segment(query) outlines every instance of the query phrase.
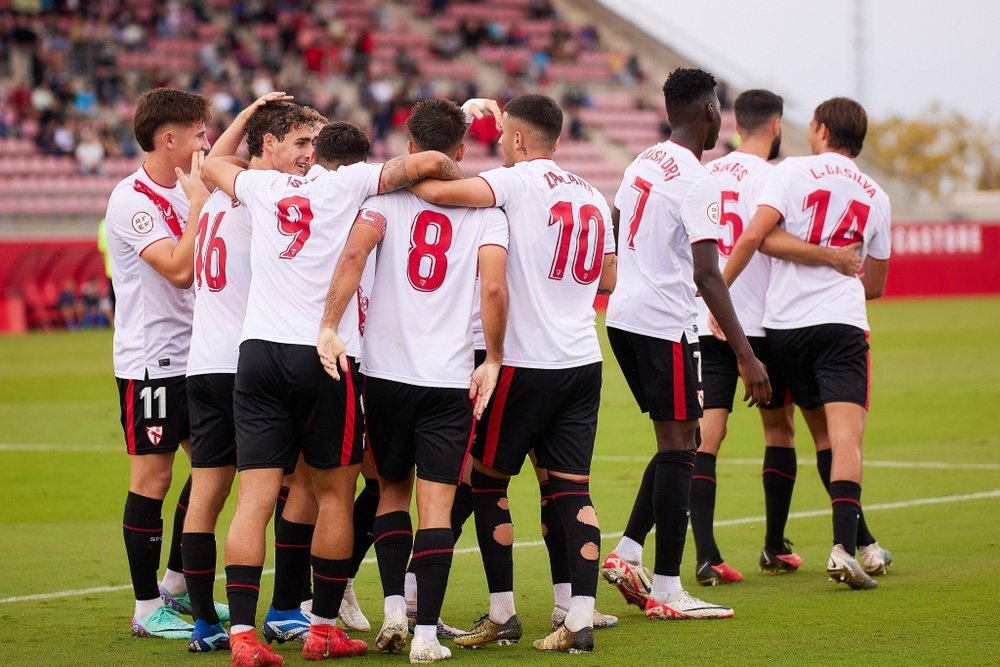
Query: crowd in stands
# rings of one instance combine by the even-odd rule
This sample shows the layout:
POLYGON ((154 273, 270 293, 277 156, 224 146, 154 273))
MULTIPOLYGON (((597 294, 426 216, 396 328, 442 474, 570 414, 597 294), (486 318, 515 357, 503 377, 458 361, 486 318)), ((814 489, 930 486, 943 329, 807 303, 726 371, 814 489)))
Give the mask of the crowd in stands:
MULTIPOLYGON (((503 99, 548 82, 551 64, 575 62, 581 53, 600 51, 601 39, 596 25, 574 27, 559 19, 549 0, 525 0, 518 9, 526 21, 481 19, 478 11, 453 22, 446 19, 457 4, 488 5, 438 0, 414 4, 420 16, 435 21, 433 35, 420 35, 427 43, 426 54, 404 42, 392 49, 391 62, 386 62, 379 40, 399 27, 390 3, 373 0, 298 2, 291 0, 247 0, 232 3, 208 0, 177 0, 165 3, 141 0, 34 0, 0 10, 0 49, 10 56, 0 63, 0 137, 29 138, 43 155, 74 157, 82 174, 100 174, 106 158, 138 156, 139 151, 131 132, 132 102, 140 91, 153 86, 174 86, 210 96, 215 114, 212 131, 218 134, 247 102, 273 89, 283 89, 331 117, 348 117, 370 130, 379 148, 391 131, 402 126, 413 101, 434 95, 460 99, 486 94, 503 99), (502 90, 478 91, 475 75, 445 82, 424 72, 428 57, 451 61, 485 47, 515 47, 502 66, 506 79, 502 90), (544 20, 548 35, 524 29, 544 20)), ((608 64, 618 81, 630 85, 647 78, 636 55, 608 53, 608 64)), ((589 103, 580 85, 565 101, 578 107, 589 103)), ((579 126, 573 136, 584 137, 579 126)))

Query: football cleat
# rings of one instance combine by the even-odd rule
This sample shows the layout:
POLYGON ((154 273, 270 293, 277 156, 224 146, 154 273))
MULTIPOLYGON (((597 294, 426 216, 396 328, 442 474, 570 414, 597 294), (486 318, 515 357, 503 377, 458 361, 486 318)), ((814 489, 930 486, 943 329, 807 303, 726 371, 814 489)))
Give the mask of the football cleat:
POLYGON ((273 653, 270 647, 260 644, 255 628, 239 633, 233 634, 230 638, 230 644, 232 652, 231 667, 279 667, 284 664, 284 658, 280 655, 273 653))
POLYGON ((342 629, 328 624, 312 625, 306 637, 302 650, 303 659, 311 661, 317 661, 329 658, 352 657, 366 654, 368 650, 368 644, 362 640, 350 639, 342 629))
POLYGON ((534 641, 533 646, 536 650, 547 651, 560 651, 575 654, 592 652, 594 648, 594 629, 590 627, 585 627, 575 632, 568 630, 564 625, 560 625, 554 632, 544 638, 534 641))
POLYGON ((167 607, 161 606, 145 618, 140 619, 133 617, 131 627, 131 635, 138 637, 151 637, 169 639, 190 639, 194 626, 181 619, 176 610, 167 607))
POLYGON ((856 590, 873 589, 877 587, 877 582, 869 576, 855 558, 851 557, 841 544, 837 544, 833 546, 827 567, 827 571, 830 581, 846 583, 851 588, 856 590))
MULTIPOLYGON (((189 593, 178 595, 171 594, 164 588, 160 585, 159 592, 165 606, 169 607, 177 611, 178 613, 191 616, 193 613, 189 593)), ((215 611, 219 618, 219 623, 228 623, 230 619, 229 609, 227 605, 218 602, 214 602, 215 611)))
POLYGON ((733 608, 708 603, 692 596, 682 589, 681 591, 666 597, 661 602, 650 596, 645 611, 647 618, 655 620, 717 619, 731 618, 734 614, 733 608))
POLYGON ((310 626, 310 618, 299 608, 283 611, 278 611, 271 605, 265 618, 262 630, 265 640, 270 643, 276 640, 280 644, 290 641, 304 642, 310 626))
POLYGON ((487 613, 481 617, 473 628, 467 633, 456 637, 454 641, 456 645, 465 648, 476 648, 491 643, 495 643, 504 646, 518 643, 522 635, 522 627, 516 614, 512 616, 503 624, 497 624, 490 619, 487 613))
POLYGON ((879 546, 877 542, 864 546, 859 546, 857 552, 857 558, 860 562, 864 571, 871 576, 887 573, 887 569, 892 563, 892 556, 889 551, 879 546))
POLYGON ((743 580, 743 576, 740 572, 723 562, 717 565, 714 565, 707 561, 698 564, 696 571, 696 578, 698 583, 703 586, 713 586, 726 583, 735 583, 743 580))
POLYGON ((652 585, 652 576, 649 570, 640 564, 633 564, 619 557, 617 553, 612 551, 605 560, 601 569, 602 576, 608 583, 618 588, 627 603, 645 609, 652 585))
POLYGON ((203 620, 197 619, 194 624, 194 628, 190 635, 188 647, 190 652, 205 652, 218 650, 229 649, 230 645, 229 636, 221 624, 210 625, 203 620))
POLYGON ((359 632, 368 632, 372 629, 369 621, 361 610, 358 603, 353 587, 348 587, 345 591, 339 610, 338 619, 347 629, 359 632))
POLYGON ((375 641, 377 651, 383 653, 400 653, 405 646, 409 634, 405 609, 394 609, 385 615, 384 621, 375 641))
MULTIPOLYGON (((438 618, 436 635, 439 640, 445 639, 452 640, 469 632, 449 625, 440 618, 438 618)), ((408 625, 408 630, 413 633, 416 623, 416 612, 415 608, 408 608, 406 613, 408 625)))
MULTIPOLYGON (((593 630, 612 628, 618 624, 618 617, 594 610, 593 615, 593 630)), ((551 618, 551 626, 553 630, 557 629, 564 624, 568 610, 560 605, 556 605, 553 610, 551 618)))
POLYGON ((414 638, 411 644, 409 655, 409 662, 412 664, 427 664, 451 658, 451 653, 449 649, 441 645, 436 638, 431 640, 420 638, 414 638))
POLYGON ((780 552, 766 547, 762 549, 759 560, 759 565, 761 572, 768 572, 774 574, 779 574, 792 572, 800 568, 802 563, 801 557, 791 551, 792 543, 785 538, 784 543, 785 552, 780 552))

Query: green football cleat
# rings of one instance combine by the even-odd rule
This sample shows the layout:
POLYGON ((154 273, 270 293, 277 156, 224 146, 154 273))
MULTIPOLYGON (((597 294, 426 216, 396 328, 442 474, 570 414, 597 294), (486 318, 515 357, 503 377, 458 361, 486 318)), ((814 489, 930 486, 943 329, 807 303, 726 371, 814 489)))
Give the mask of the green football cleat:
MULTIPOLYGON (((171 594, 160 585, 159 592, 164 605, 184 615, 193 615, 193 612, 189 593, 178 595, 171 594)), ((219 618, 219 623, 228 623, 230 620, 229 609, 227 605, 218 602, 214 602, 215 610, 219 618)))
POLYGON ((131 635, 138 637, 152 637, 168 639, 176 639, 189 640, 191 636, 194 626, 181 619, 176 610, 162 606, 146 617, 142 619, 132 618, 131 635))

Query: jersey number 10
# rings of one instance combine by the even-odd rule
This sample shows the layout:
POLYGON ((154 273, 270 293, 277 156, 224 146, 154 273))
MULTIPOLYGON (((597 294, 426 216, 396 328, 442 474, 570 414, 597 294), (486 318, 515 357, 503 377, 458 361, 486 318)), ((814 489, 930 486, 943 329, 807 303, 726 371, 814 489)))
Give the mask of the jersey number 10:
POLYGON ((576 237, 576 246, 572 268, 572 275, 577 282, 585 285, 593 282, 601 275, 605 227, 605 223, 599 209, 590 203, 581 206, 575 218, 572 202, 561 201, 551 207, 549 225, 558 225, 559 233, 556 247, 548 278, 555 280, 562 280, 566 272, 573 238, 576 237), (591 228, 595 229, 593 249, 591 247, 591 228))

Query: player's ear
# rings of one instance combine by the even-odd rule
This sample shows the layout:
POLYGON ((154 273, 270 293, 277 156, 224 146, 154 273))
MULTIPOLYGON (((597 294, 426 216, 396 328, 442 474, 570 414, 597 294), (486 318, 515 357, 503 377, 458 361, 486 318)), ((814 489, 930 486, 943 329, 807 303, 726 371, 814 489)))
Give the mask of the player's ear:
POLYGON ((560 141, 560 137, 557 137, 556 140, 553 145, 552 150, 554 154, 558 149, 560 141))
POLYGON ((455 158, 455 162, 461 161, 464 156, 465 151, 466 147, 465 142, 461 143, 456 151, 455 158))
POLYGON ((275 146, 278 140, 273 134, 269 133, 265 133, 262 143, 264 150, 268 152, 273 152, 275 146))
POLYGON ((408 154, 413 154, 419 152, 419 151, 411 140, 407 140, 407 150, 408 154))

